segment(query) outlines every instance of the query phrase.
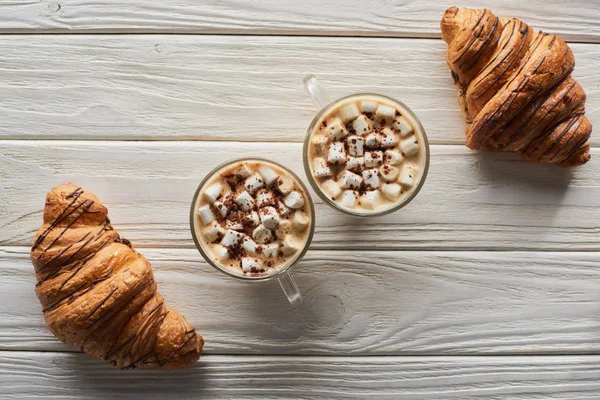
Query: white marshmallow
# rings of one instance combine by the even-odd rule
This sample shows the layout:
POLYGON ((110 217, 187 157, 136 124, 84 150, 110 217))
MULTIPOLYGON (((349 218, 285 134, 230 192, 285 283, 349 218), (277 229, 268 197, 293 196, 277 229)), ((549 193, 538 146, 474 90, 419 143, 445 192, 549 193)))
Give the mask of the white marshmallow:
POLYGON ((411 175, 410 175, 407 174, 400 177, 399 182, 402 186, 411 187, 413 186, 414 182, 414 177, 411 175))
POLYGON ((248 211, 252 210, 255 206, 255 202, 253 197, 246 191, 245 191, 241 193, 236 197, 235 201, 238 205, 243 211, 248 211))
POLYGON ((287 256, 292 254, 298 251, 298 247, 295 241, 289 236, 283 240, 283 242, 281 248, 282 253, 287 256))
POLYGON ((267 185, 271 185, 272 183, 276 181, 279 176, 276 171, 275 172, 272 168, 265 166, 261 166, 258 171, 267 185))
POLYGON ((204 190, 204 196, 209 202, 213 203, 216 201, 220 194, 222 190, 222 185, 219 183, 215 183, 204 190))
POLYGON ((220 214, 224 217, 226 217, 230 210, 228 206, 226 204, 232 196, 231 194, 227 195, 216 201, 212 204, 216 207, 220 214))
POLYGON ((255 226, 259 225, 260 221, 259 214, 254 210, 249 213, 247 213, 244 217, 244 223, 251 227, 255 227, 255 226))
POLYGON ((383 153, 380 151, 374 151, 372 152, 367 152, 365 155, 365 166, 369 168, 376 167, 380 164, 382 163, 383 157, 383 153))
POLYGON ((324 177, 329 176, 331 175, 331 171, 325 160, 325 159, 318 157, 313 160, 313 165, 314 173, 315 177, 324 177))
POLYGON ((382 143, 381 137, 379 134, 375 133, 370 133, 366 138, 366 147, 372 149, 380 147, 382 143))
POLYGON ((276 209, 270 206, 266 207, 260 209, 259 214, 262 224, 268 228, 272 230, 276 229, 280 221, 280 219, 276 209))
POLYGON ((363 180, 361 176, 351 172, 345 169, 338 177, 338 181, 341 187, 345 189, 352 188, 356 189, 359 188, 363 180))
POLYGON ((323 190, 326 194, 334 199, 338 197, 341 192, 341 189, 338 183, 330 179, 329 179, 322 184, 322 188, 323 190))
POLYGON ((279 245, 276 243, 270 243, 272 244, 263 245, 262 248, 263 254, 267 257, 271 258, 277 256, 279 248, 279 245))
POLYGON ((377 169, 369 169, 363 171, 362 174, 365 183, 368 187, 372 189, 376 189, 378 188, 380 183, 377 169))
POLYGON ((364 152, 364 148, 365 142, 364 138, 354 135, 347 137, 347 142, 350 155, 355 156, 362 156, 364 152))
POLYGON ((355 191, 351 190, 346 190, 343 195, 342 202, 343 205, 347 207, 354 207, 356 204, 357 196, 355 191))
POLYGON ((382 147, 389 148, 389 147, 393 147, 397 145, 399 141, 398 137, 392 130, 388 128, 384 128, 382 131, 383 136, 381 142, 382 147))
POLYGON ((368 191, 364 193, 361 197, 361 204, 364 208, 371 209, 375 209, 379 201, 379 191, 375 190, 373 191, 368 191))
POLYGON ((357 135, 364 135, 372 131, 372 126, 371 122, 366 116, 362 115, 359 115, 352 123, 352 125, 357 135))
POLYGON ((288 207, 294 209, 299 209, 299 208, 303 207, 305 201, 303 196, 300 192, 296 191, 291 191, 284 199, 284 204, 288 207))
POLYGON ((257 243, 261 243, 262 244, 267 242, 272 239, 273 235, 272 231, 264 226, 265 225, 258 225, 254 230, 252 234, 252 236, 257 243))
POLYGON ((373 113, 377 109, 378 103, 373 101, 362 101, 361 104, 361 110, 362 112, 366 112, 373 113))
POLYGON ((344 164, 346 160, 346 154, 343 142, 335 142, 330 145, 329 149, 327 162, 331 164, 344 164))
POLYGON ((225 247, 221 245, 216 245, 212 247, 212 250, 215 255, 217 259, 222 260, 226 259, 230 257, 229 250, 225 247))
POLYGON ((245 236, 243 239, 242 247, 247 253, 248 254, 256 254, 258 246, 258 244, 248 236, 245 236))
POLYGON ((309 224, 310 220, 307 214, 301 211, 297 211, 294 215, 292 223, 293 228, 297 230, 302 230, 306 228, 309 224))
POLYGON ((243 225, 241 221, 234 220, 230 219, 226 219, 225 223, 225 227, 228 229, 239 231, 243 230, 243 225))
POLYGON ((350 103, 341 108, 340 107, 339 113, 340 117, 345 121, 349 121, 354 119, 358 117, 360 114, 360 112, 357 107, 355 103, 350 103))
POLYGON ((396 167, 389 165, 382 165, 379 170, 382 177, 385 181, 389 182, 393 181, 397 179, 399 175, 399 171, 396 167))
POLYGON ((398 152, 394 150, 386 150, 384 154, 384 160, 386 164, 393 165, 397 165, 401 163, 404 159, 404 158, 401 153, 398 152))
POLYGON ((407 138, 409 139, 404 140, 400 143, 400 147, 402 151, 405 155, 410 157, 411 156, 417 154, 419 150, 419 147, 417 143, 416 144, 416 139, 414 135, 407 138))
POLYGON ((210 225, 205 228, 203 232, 206 239, 210 242, 214 242, 221 236, 225 233, 225 229, 216 221, 213 221, 210 225))
POLYGON ((282 240, 291 232, 292 224, 290 220, 281 220, 275 232, 277 237, 282 240))
POLYGON ((399 197, 401 190, 401 186, 395 183, 390 183, 392 184, 383 184, 381 189, 382 193, 388 200, 393 201, 397 201, 395 200, 399 197))
POLYGON ((204 224, 208 224, 214 220, 214 216, 211 210, 209 205, 205 205, 201 207, 200 207, 197 212, 201 219, 204 224))
POLYGON ((259 271, 264 270, 264 266, 257 260, 253 258, 247 257, 243 257, 241 261, 242 270, 245 272, 249 272, 253 270, 259 271))
POLYGON ((312 140, 313 146, 313 150, 315 154, 320 155, 324 154, 327 148, 327 144, 329 143, 329 138, 328 140, 327 136, 321 135, 316 135, 312 140))
POLYGON ((379 105, 379 106, 376 111, 376 115, 380 116, 387 119, 391 119, 395 117, 396 111, 394 108, 387 106, 383 105, 379 105))
POLYGON ((330 141, 340 140, 347 136, 348 132, 344 125, 343 124, 339 119, 335 119, 337 120, 332 121, 330 125, 327 128, 327 132, 330 141))
POLYGON ((264 187, 264 181, 262 177, 258 173, 254 173, 254 174, 247 178, 244 184, 244 185, 246 189, 250 194, 254 194, 255 192, 263 187, 264 187))
POLYGON ((272 192, 266 189, 261 189, 256 196, 256 202, 258 207, 260 208, 276 204, 276 201, 274 196, 272 192))
POLYGON ((347 156, 346 168, 352 170, 361 170, 364 168, 365 164, 365 160, 364 156, 358 157, 347 156))
POLYGON ((235 175, 236 175, 240 177, 245 178, 251 175, 253 173, 252 172, 249 167, 245 164, 243 164, 236 170, 235 175))
POLYGON ((412 126, 405 118, 401 117, 398 117, 394 120, 393 124, 393 128, 399 131, 401 137, 406 137, 411 134, 412 134, 414 130, 412 126))
POLYGON ((221 244, 226 247, 231 247, 237 245, 240 241, 244 235, 243 234, 230 229, 227 229, 223 238, 221 241, 221 244))
POLYGON ((280 214, 281 215, 286 216, 288 215, 293 211, 285 205, 285 204, 280 201, 278 201, 278 207, 277 207, 280 214))
POLYGON ((294 187, 294 182, 292 178, 287 176, 281 176, 278 181, 278 187, 280 191, 284 194, 286 194, 292 191, 294 187))

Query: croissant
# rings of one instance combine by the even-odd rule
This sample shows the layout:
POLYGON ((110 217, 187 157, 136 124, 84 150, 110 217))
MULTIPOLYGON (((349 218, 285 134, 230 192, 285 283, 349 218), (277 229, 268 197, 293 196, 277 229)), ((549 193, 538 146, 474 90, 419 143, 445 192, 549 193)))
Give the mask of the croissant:
POLYGON ((553 163, 566 167, 582 165, 590 159, 590 138, 592 127, 585 115, 585 104, 586 96, 582 88, 571 76, 575 63, 573 54, 567 44, 556 36, 534 31, 525 23, 515 18, 509 19, 498 18, 489 10, 459 9, 451 6, 441 20, 442 39, 448 44, 447 62, 459 91, 459 100, 467 126, 467 146, 472 149, 487 148, 517 152, 530 162, 553 163))
POLYGON ((54 188, 47 194, 42 225, 35 235, 31 256, 37 277, 36 294, 42 306, 47 325, 55 336, 66 343, 79 347, 89 355, 107 360, 118 368, 152 368, 177 369, 191 365, 199 358, 203 345, 203 339, 179 313, 165 306, 163 297, 158 293, 150 263, 113 229, 107 214, 107 210, 94 195, 72 184, 65 184, 54 188))

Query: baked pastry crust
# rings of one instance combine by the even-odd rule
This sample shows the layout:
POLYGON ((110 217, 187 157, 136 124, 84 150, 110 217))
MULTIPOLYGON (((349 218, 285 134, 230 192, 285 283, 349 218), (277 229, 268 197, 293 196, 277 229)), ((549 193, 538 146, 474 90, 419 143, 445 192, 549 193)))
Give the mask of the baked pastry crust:
POLYGON ((31 256, 37 277, 36 293, 42 306, 46 323, 54 335, 64 342, 80 348, 89 355, 107 360, 118 368, 151 368, 178 369, 191 365, 199 358, 203 345, 203 339, 179 313, 165 306, 163 297, 158 293, 150 263, 114 230, 108 218, 107 210, 94 195, 72 184, 65 184, 54 188, 48 193, 44 210, 44 223, 35 235, 31 256))
POLYGON ((586 96, 582 88, 571 76, 575 63, 574 57, 569 47, 559 37, 541 32, 535 32, 525 23, 515 18, 505 19, 497 17, 489 10, 460 9, 451 6, 441 20, 442 39, 448 43, 447 63, 459 88, 459 100, 467 126, 467 146, 472 149, 486 148, 519 152, 526 160, 543 163, 554 163, 566 167, 582 165, 590 159, 590 138, 592 127, 585 115, 585 104, 586 96))

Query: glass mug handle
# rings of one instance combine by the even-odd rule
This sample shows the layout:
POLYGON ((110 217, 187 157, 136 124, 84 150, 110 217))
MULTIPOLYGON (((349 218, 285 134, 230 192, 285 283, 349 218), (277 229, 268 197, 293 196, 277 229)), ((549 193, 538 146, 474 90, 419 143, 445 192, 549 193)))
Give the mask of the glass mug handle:
POLYGON ((305 88, 307 92, 313 101, 317 106, 320 109, 326 106, 331 103, 331 99, 318 79, 313 75, 307 75, 303 80, 305 88))
POLYGON ((279 277, 278 280, 287 298, 294 307, 302 302, 302 297, 294 280, 289 272, 279 277))

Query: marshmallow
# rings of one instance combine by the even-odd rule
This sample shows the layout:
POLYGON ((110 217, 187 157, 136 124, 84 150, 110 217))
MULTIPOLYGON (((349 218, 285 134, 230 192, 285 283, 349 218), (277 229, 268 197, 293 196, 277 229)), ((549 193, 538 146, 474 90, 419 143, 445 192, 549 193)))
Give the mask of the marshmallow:
POLYGON ((259 214, 254 210, 249 213, 247 213, 244 217, 244 225, 247 225, 251 227, 255 227, 255 226, 259 225, 260 221, 259 214))
POLYGON ((214 202, 213 206, 214 205, 222 216, 226 217, 230 210, 226 203, 228 203, 233 196, 232 194, 229 194, 214 202))
POLYGON ((376 115, 387 119, 391 119, 395 117, 396 111, 394 108, 387 106, 383 105, 379 105, 379 106, 376 111, 376 115))
POLYGON ((355 170, 361 170, 364 168, 365 164, 365 160, 364 156, 358 157, 347 156, 346 168, 348 169, 355 170))
POLYGON ((281 176, 278 181, 278 187, 280 191, 284 194, 286 194, 292 191, 294 187, 294 182, 292 178, 287 176, 281 176))
POLYGON ((247 254, 256 254, 258 246, 258 244, 248 236, 244 236, 242 244, 242 248, 246 251, 247 254))
POLYGON ((329 138, 330 141, 340 140, 347 136, 348 132, 345 127, 339 119, 335 119, 327 128, 327 131, 329 138))
POLYGON ((222 185, 219 183, 215 183, 204 190, 204 196, 210 203, 214 203, 216 201, 220 194, 222 190, 222 185))
POLYGON ((225 247, 221 245, 217 245, 213 246, 212 250, 215 255, 217 259, 222 260, 229 258, 230 254, 229 255, 229 250, 225 247))
POLYGON ((364 152, 364 146, 365 142, 364 138, 354 135, 347 137, 347 142, 350 155, 355 156, 362 156, 364 152))
POLYGON ((264 245, 263 244, 262 249, 264 256, 271 258, 277 256, 279 248, 279 245, 276 243, 272 243, 270 244, 264 245))
POLYGON ((399 182, 402 186, 411 187, 413 186, 414 182, 414 175, 413 177, 412 173, 405 173, 403 170, 403 173, 400 178, 399 181, 399 182))
POLYGON ((258 193, 256 197, 256 202, 258 207, 260 208, 265 207, 271 205, 275 205, 276 201, 274 196, 272 192, 266 189, 261 189, 258 193))
POLYGON ((397 136, 392 130, 388 128, 384 128, 382 131, 383 136, 381 142, 381 146, 386 148, 395 146, 398 144, 399 140, 397 136))
POLYGON ((283 242, 281 248, 282 253, 287 256, 292 254, 298 251, 298 247, 295 241, 289 236, 283 240, 283 242))
POLYGON ((236 170, 235 175, 236 175, 242 178, 245 178, 251 175, 253 173, 252 172, 249 167, 245 164, 243 164, 236 170))
POLYGON ((395 183, 390 183, 392 184, 383 184, 381 189, 382 193, 387 199, 391 201, 395 201, 399 196, 401 191, 401 186, 395 183))
POLYGON ((397 179, 399 175, 399 171, 396 167, 388 165, 382 165, 379 170, 382 177, 385 181, 389 182, 393 181, 397 179))
POLYGON ((246 191, 245 191, 241 193, 235 198, 235 201, 243 211, 248 211, 252 210, 255 206, 255 202, 252 196, 246 191))
POLYGON ((258 225, 254 230, 252 234, 252 236, 257 243, 259 243, 263 244, 267 242, 272 239, 273 235, 271 230, 267 228, 263 225, 258 225))
POLYGON ((386 164, 395 165, 400 164, 404 159, 404 158, 401 153, 398 152, 394 150, 386 150, 384 154, 384 161, 386 164))
POLYGON ((402 117, 398 117, 394 120, 393 124, 393 128, 399 131, 401 137, 406 137, 409 135, 413 133, 413 128, 411 124, 405 119, 402 117))
POLYGON ((214 216, 211 210, 209 205, 205 205, 201 207, 200 207, 197 212, 201 219, 204 224, 208 224, 214 220, 214 216))
POLYGON ((322 188, 325 193, 333 199, 337 198, 340 194, 341 193, 341 189, 338 183, 330 179, 329 179, 322 184, 322 188))
POLYGON ((378 103, 373 101, 362 101, 361 104, 361 111, 367 113, 373 113, 377 109, 378 103))
POLYGON ((246 189, 250 194, 254 194, 257 190, 262 188, 263 186, 264 188, 264 181, 261 176, 257 173, 254 173, 254 174, 247 178, 244 184, 244 185, 246 189))
POLYGON ((377 169, 369 169, 363 171, 362 174, 365 183, 367 187, 372 189, 376 189, 378 188, 380 183, 377 169))
POLYGON ((308 216, 304 212, 300 211, 296 211, 293 218, 292 225, 293 227, 298 230, 302 230, 306 228, 309 224, 310 220, 308 216))
POLYGON ((344 164, 346 160, 346 154, 343 142, 335 142, 330 145, 329 149, 327 162, 331 164, 344 164))
POLYGON ((380 147, 382 143, 381 138, 381 136, 377 133, 370 133, 366 138, 366 147, 372 149, 380 147))
POLYGON ((288 215, 293 211, 285 205, 285 204, 280 201, 278 201, 277 207, 280 214, 281 215, 286 216, 288 215))
POLYGON ((226 247, 231 247, 237 245, 240 241, 241 239, 244 235, 243 234, 230 229, 227 229, 223 238, 221 241, 221 244, 226 247))
POLYGON ((340 116, 344 121, 348 121, 352 120, 356 118, 360 115, 360 112, 357 107, 355 103, 350 103, 340 108, 339 112, 338 112, 340 116))
POLYGON ((352 125, 356 134, 360 135, 364 135, 372 131, 372 125, 370 120, 365 116, 361 115, 353 121, 352 125))
POLYGON ((345 190, 342 199, 342 204, 347 207, 354 207, 356 203, 357 197, 356 192, 352 190, 345 190))
POLYGON ((284 204, 288 207, 294 209, 298 209, 302 207, 303 207, 305 201, 303 196, 300 192, 296 191, 291 191, 284 199, 284 204))
POLYGON ((272 168, 265 166, 261 166, 258 171, 266 183, 267 185, 271 185, 272 183, 276 181, 279 176, 276 171, 275 172, 272 168))
POLYGON ((324 177, 329 176, 331 175, 331 171, 326 162, 323 158, 318 157, 313 160, 313 164, 314 172, 315 177, 324 177))
POLYGON ((375 190, 373 191, 368 191, 364 193, 361 197, 361 204, 364 208, 371 209, 375 209, 379 200, 379 191, 375 190))
POLYGON ((380 164, 381 164, 383 159, 383 155, 381 151, 374 151, 372 152, 367 152, 365 155, 365 166, 369 168, 376 167, 380 164))
POLYGON ((210 225, 205 228, 203 232, 204 233, 204 237, 210 242, 214 242, 225 233, 225 229, 216 221, 213 221, 210 225))
POLYGON ((239 231, 243 230, 243 225, 242 221, 227 218, 225 222, 225 227, 228 229, 239 231))
POLYGON ((260 209, 259 213, 262 224, 273 231, 276 228, 280 221, 280 219, 276 209, 270 206, 266 207, 260 209))
POLYGON ((419 147, 417 143, 416 144, 416 139, 414 135, 407 138, 409 139, 404 140, 400 143, 400 147, 402 151, 405 155, 410 157, 411 156, 417 154, 419 150, 419 147))
POLYGON ((278 226, 275 232, 277 237, 282 240, 291 232, 292 223, 288 220, 282 220, 278 226))
POLYGON ((329 142, 327 136, 320 135, 316 135, 312 140, 313 146, 313 150, 315 154, 320 155, 324 154, 326 149, 329 142))
POLYGON ((360 176, 347 170, 345 170, 338 176, 338 180, 341 187, 345 189, 352 188, 356 189, 359 188, 363 180, 364 179, 360 176))
POLYGON ((243 271, 246 272, 251 272, 252 270, 259 271, 264 270, 264 266, 260 263, 256 259, 248 257, 243 257, 241 261, 241 266, 243 271))

